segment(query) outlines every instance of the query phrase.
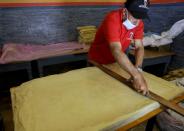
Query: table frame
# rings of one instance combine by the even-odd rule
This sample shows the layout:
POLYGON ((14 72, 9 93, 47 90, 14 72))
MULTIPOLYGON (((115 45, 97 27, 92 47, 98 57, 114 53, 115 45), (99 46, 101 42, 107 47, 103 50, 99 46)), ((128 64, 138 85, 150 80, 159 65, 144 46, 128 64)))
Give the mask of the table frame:
MULTIPOLYGON (((142 117, 141 117, 138 119, 128 124, 117 129, 117 131, 125 131, 134 127, 150 119, 154 117, 165 110, 165 109, 162 105, 161 107, 154 110, 147 114, 142 117)), ((183 99, 184 101, 184 93, 182 93, 182 94, 178 96, 172 100, 171 101, 171 102, 176 104, 182 101, 183 99)), ((152 129, 148 127, 147 126, 146 131, 152 131, 149 129, 152 129)))

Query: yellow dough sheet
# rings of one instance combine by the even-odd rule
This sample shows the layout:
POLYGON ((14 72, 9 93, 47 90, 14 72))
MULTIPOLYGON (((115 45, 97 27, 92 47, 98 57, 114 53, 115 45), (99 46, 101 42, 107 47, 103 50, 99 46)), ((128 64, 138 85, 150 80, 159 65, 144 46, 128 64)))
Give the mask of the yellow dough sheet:
MULTIPOLYGON (((97 68, 95 67, 90 67, 71 71, 63 74, 53 75, 37 79, 27 82, 17 87, 11 89, 11 94, 13 111, 15 131, 88 131, 109 130, 113 130, 134 120, 135 120, 153 110, 159 107, 158 103, 138 94, 125 85, 114 79, 97 68)), ((146 78, 151 88, 156 88, 155 91, 158 92, 159 89, 164 96, 171 98, 169 95, 175 95, 179 94, 184 91, 167 82, 149 74, 145 73, 146 78), (165 90, 172 91, 168 96, 167 93, 163 93, 165 90), (158 83, 154 84, 156 80, 158 83)), ((118 66, 114 65, 110 65, 109 67, 114 67, 118 70, 118 66)))

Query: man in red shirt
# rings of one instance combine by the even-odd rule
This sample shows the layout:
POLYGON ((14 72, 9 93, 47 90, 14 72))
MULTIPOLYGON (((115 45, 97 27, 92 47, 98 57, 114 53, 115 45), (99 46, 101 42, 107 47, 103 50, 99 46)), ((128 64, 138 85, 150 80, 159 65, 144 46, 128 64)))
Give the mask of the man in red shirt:
POLYGON ((142 19, 147 18, 148 18, 147 11, 148 13, 148 1, 146 0, 128 0, 125 4, 125 8, 113 11, 107 14, 107 15, 98 30, 94 41, 90 48, 89 53, 89 60, 92 60, 101 64, 109 64, 115 62, 116 62, 131 75, 134 88, 139 92, 142 92, 145 96, 148 92, 148 89, 147 84, 142 74, 139 69, 142 65, 144 53, 144 47, 142 43, 143 33, 144 29, 144 25, 142 19), (132 40, 134 41, 136 54, 136 60, 135 65, 132 64, 125 53, 125 51, 129 46, 132 40))

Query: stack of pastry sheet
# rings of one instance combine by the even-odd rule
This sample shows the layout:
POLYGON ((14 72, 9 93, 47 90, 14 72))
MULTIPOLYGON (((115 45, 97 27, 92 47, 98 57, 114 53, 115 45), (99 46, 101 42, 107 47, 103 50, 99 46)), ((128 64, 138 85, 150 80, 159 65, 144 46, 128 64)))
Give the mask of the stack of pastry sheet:
MULTIPOLYGON (((11 89, 11 93, 14 119, 15 131, 87 131, 108 130, 112 130, 117 128, 137 119, 159 107, 159 104, 135 92, 125 85, 114 79, 97 68, 95 66, 72 71, 62 74, 54 75, 41 78, 30 81, 23 84, 18 87, 11 89)), ((184 91, 170 83, 147 73, 144 74, 151 90, 159 94, 168 99, 171 99, 184 91)), ((107 66, 116 71, 126 77, 129 76, 115 64, 107 66)))
POLYGON ((82 26, 77 28, 79 36, 78 37, 78 42, 84 44, 91 44, 93 41, 94 40, 97 29, 96 26, 82 26))

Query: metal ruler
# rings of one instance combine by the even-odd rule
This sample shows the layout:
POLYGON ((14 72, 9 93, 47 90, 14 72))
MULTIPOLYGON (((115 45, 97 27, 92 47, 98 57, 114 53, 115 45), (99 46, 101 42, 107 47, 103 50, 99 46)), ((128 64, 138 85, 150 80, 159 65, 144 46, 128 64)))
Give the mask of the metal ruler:
MULTIPOLYGON (((173 103, 158 95, 150 91, 149 90, 149 95, 147 95, 147 97, 153 100, 158 102, 165 107, 171 109, 176 112, 182 115, 183 117, 184 115, 184 109, 179 106, 178 105, 173 103)), ((88 62, 94 65, 100 69, 107 74, 119 81, 131 88, 134 89, 134 88, 130 82, 125 78, 113 71, 105 67, 104 66, 93 61, 90 61, 88 62)))

